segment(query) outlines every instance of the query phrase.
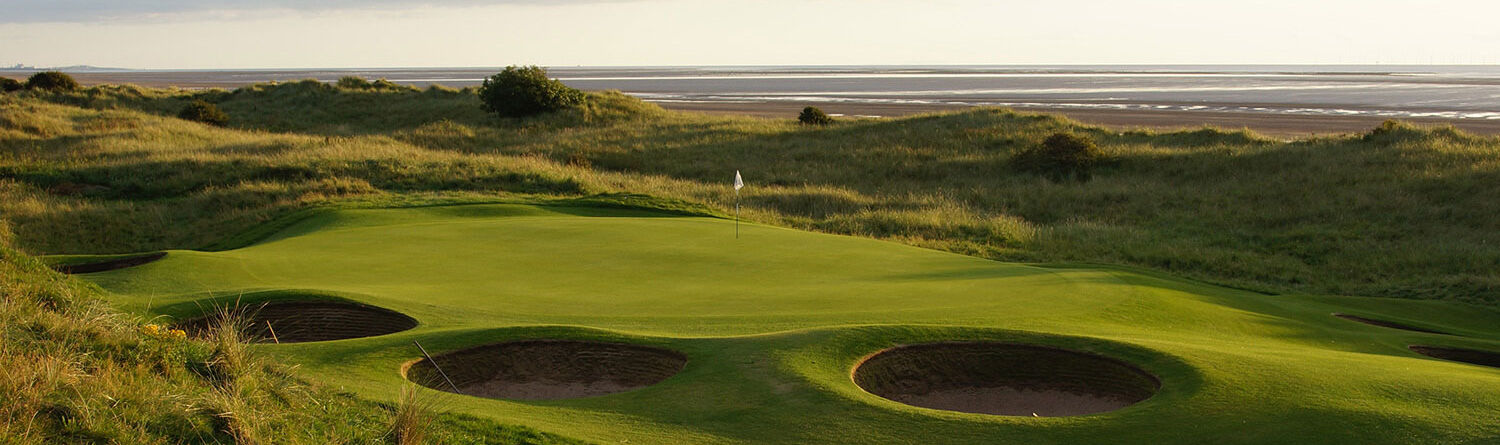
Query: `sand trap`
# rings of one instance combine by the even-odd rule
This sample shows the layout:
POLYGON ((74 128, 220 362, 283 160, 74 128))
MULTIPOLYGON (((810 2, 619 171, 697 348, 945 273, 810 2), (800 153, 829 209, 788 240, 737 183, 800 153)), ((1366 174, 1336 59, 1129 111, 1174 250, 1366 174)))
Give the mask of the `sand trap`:
POLYGON ((1500 353, 1487 351, 1468 349, 1415 345, 1411 345, 1408 349, 1420 354, 1440 359, 1496 368, 1500 368, 1500 353))
POLYGON ((1147 372, 1121 361, 1096 355, 1040 346, 999 343, 937 343, 896 347, 873 354, 855 368, 853 376, 856 384, 870 393, 905 404, 943 410, 1014 416, 1072 416, 1112 411, 1150 398, 1160 386, 1159 380, 1147 372))
MULTIPOLYGON (((436 356, 435 360, 464 394, 494 398, 532 400, 580 398, 623 392, 656 384, 681 371, 688 360, 685 355, 671 350, 627 344, 561 340, 525 340, 487 345, 436 356)), ((406 377, 415 382, 438 390, 453 391, 426 359, 411 364, 406 377)))
POLYGON ((1352 315, 1340 313, 1334 313, 1333 316, 1340 318, 1357 322, 1382 327, 1417 332, 1447 335, 1453 335, 1444 332, 1417 327, 1395 322, 1373 319, 1352 315))
POLYGON ((98 262, 72 265, 57 265, 52 268, 59 272, 67 274, 84 274, 108 271, 126 268, 145 264, 159 260, 166 256, 166 252, 157 252, 155 253, 110 260, 98 262))
MULTIPOLYGON (((377 307, 345 302, 317 301, 281 301, 247 307, 238 311, 246 322, 242 331, 250 341, 264 343, 270 342, 289 343, 324 341, 378 336, 407 330, 417 326, 417 320, 400 313, 377 307)), ((216 319, 213 315, 181 322, 177 326, 200 338, 216 319)))

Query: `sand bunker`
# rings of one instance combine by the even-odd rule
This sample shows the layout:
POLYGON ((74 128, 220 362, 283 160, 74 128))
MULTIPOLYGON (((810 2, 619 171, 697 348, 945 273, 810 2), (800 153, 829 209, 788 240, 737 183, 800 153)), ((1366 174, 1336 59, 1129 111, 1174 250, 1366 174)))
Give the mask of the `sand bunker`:
POLYGON ((1420 354, 1440 359, 1496 368, 1500 368, 1500 353, 1487 351, 1469 349, 1413 345, 1408 349, 1420 354))
POLYGON ((140 265, 156 261, 166 256, 166 252, 157 252, 155 253, 84 264, 68 265, 57 265, 52 268, 59 272, 67 274, 83 274, 108 271, 126 268, 140 265))
POLYGON ((1340 318, 1357 322, 1382 327, 1417 332, 1447 335, 1452 335, 1445 332, 1427 329, 1389 321, 1373 319, 1352 315, 1340 313, 1334 313, 1333 316, 1340 318))
MULTIPOLYGON (((463 394, 495 398, 531 400, 578 398, 616 393, 653 385, 668 378, 682 370, 687 360, 686 355, 666 349, 626 344, 562 340, 526 340, 486 345, 437 356, 433 358, 463 394)), ((452 392, 451 388, 433 368, 431 363, 424 359, 413 364, 406 371, 410 380, 432 388, 452 392)))
POLYGON ((856 384, 870 393, 905 404, 943 410, 1014 416, 1073 416, 1112 411, 1150 398, 1160 386, 1159 380, 1147 372, 1121 361, 1096 355, 1040 346, 998 343, 939 343, 896 347, 879 352, 857 365, 853 377, 856 384))
MULTIPOLYGON (((247 307, 236 311, 244 320, 242 333, 253 342, 268 342, 291 343, 324 341, 378 336, 407 330, 418 326, 416 320, 403 314, 383 308, 346 302, 316 301, 281 301, 247 307)), ((193 335, 201 337, 216 320, 216 315, 181 322, 178 326, 193 335)))

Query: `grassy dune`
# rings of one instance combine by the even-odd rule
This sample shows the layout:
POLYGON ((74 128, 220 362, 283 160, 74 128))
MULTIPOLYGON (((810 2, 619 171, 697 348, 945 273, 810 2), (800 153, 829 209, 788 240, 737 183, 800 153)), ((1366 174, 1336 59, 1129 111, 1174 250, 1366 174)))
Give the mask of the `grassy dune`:
MULTIPOLYGON (((290 443, 389 441, 402 382, 393 369, 413 357, 406 341, 420 336, 440 352, 499 339, 546 337, 608 339, 669 346, 695 358, 681 376, 641 392, 576 401, 520 403, 445 396, 443 406, 478 417, 440 417, 437 435, 461 443, 488 436, 501 443, 565 440, 499 424, 517 422, 598 441, 643 437, 682 442, 906 441, 944 430, 943 440, 1191 442, 1219 433, 1249 444, 1299 439, 1329 443, 1459 443, 1494 440, 1495 371, 1418 357, 1404 347, 1414 342, 1495 350, 1500 248, 1495 245, 1500 140, 1396 123, 1350 137, 1289 141, 1211 129, 1183 133, 1119 132, 1000 109, 802 127, 792 121, 674 114, 617 93, 595 93, 583 108, 525 120, 499 120, 480 112, 473 92, 438 88, 341 89, 311 81, 219 91, 187 91, 108 86, 67 93, 26 92, 0 95, 0 225, 4 302, 0 359, 16 370, 1 380, 0 437, 20 442, 261 442, 273 430, 290 443), (992 338, 1073 347, 1133 361, 1163 378, 1162 394, 1142 404, 1100 417, 1034 420, 941 413, 891 403, 850 387, 848 368, 864 354, 895 343, 992 338), (162 262, 92 276, 116 304, 135 314, 184 316, 204 302, 266 297, 300 289, 401 309, 424 323, 409 333, 354 341, 245 349, 267 355, 265 366, 244 367, 245 384, 224 385, 196 372, 223 352, 201 342, 163 340, 97 301, 98 289, 47 271, 32 254, 119 254, 171 250, 162 262), (1054 182, 1010 168, 1010 157, 1058 130, 1091 136, 1111 159, 1089 182, 1054 182), (753 249, 689 241, 726 230, 735 199, 727 181, 738 168, 750 183, 741 196, 753 249), (639 270, 599 269, 583 279, 567 272, 580 257, 647 264, 623 246, 651 245, 656 280, 622 288, 610 284, 641 280, 639 270), (217 102, 232 118, 224 128, 172 117, 195 98, 217 102), (1463 334, 1452 338, 1370 327, 1328 315, 1344 312, 1463 334), (298 375, 336 384, 380 405, 299 381, 274 362, 303 363, 298 375), (405 261, 440 251, 469 253, 427 266, 405 261), (471 295, 505 296, 505 308, 468 304, 471 295), (510 290, 462 277, 509 276, 510 290), (1229 286, 1236 290, 1166 278, 1160 271, 1229 286), (793 231, 789 228, 894 241, 903 245, 793 231), (497 257, 479 245, 527 254, 497 257), (996 264, 973 257, 1054 265, 996 264), (783 282, 745 282, 771 274, 783 282)), ((87 256, 61 256, 48 261, 77 264, 87 256)))
POLYGON ((0 97, 0 212, 13 221, 22 245, 41 253, 115 253, 173 248, 206 248, 227 236, 296 209, 352 200, 370 205, 529 199, 629 192, 696 203, 724 213, 734 206, 726 178, 743 169, 751 186, 743 194, 746 218, 778 225, 878 238, 1003 260, 1096 262, 1139 266, 1256 290, 1496 302, 1500 251, 1492 239, 1497 232, 1497 141, 1442 128, 1424 130, 1400 124, 1359 136, 1282 142, 1251 134, 1208 129, 1185 133, 1114 132, 1049 117, 991 109, 896 119, 843 122, 827 128, 804 128, 789 121, 674 114, 615 93, 595 94, 584 109, 519 121, 498 120, 482 113, 472 92, 441 89, 343 90, 314 82, 252 86, 231 92, 102 87, 66 94, 25 93, 0 97), (1114 161, 1088 183, 1057 183, 1009 169, 1008 158, 1057 130, 1095 137, 1114 161), (195 97, 217 101, 232 117, 229 128, 210 127, 169 117, 195 97))

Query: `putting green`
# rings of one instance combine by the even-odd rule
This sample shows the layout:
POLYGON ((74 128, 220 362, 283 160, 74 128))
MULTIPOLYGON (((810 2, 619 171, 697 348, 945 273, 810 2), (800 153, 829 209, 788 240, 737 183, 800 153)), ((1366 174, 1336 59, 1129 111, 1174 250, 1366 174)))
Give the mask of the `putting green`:
POLYGON ((256 347, 301 365, 303 375, 379 400, 393 400, 404 383, 402 367, 420 358, 413 339, 435 354, 516 339, 569 339, 632 343, 678 351, 689 359, 681 372, 651 387, 596 397, 553 400, 498 400, 423 390, 444 407, 598 442, 663 443, 1482 443, 1500 436, 1500 370, 1428 358, 1406 349, 1412 344, 1500 351, 1500 313, 1455 303, 1321 296, 1270 296, 1109 267, 1010 264, 885 242, 744 224, 737 240, 733 221, 615 209, 505 205, 330 211, 312 216, 252 246, 224 252, 172 251, 162 260, 126 269, 81 275, 110 291, 117 305, 127 310, 187 318, 216 303, 312 298, 346 299, 402 312, 421 323, 414 329, 376 337, 256 347), (985 415, 911 407, 866 392, 854 384, 850 372, 862 358, 895 345, 980 340, 1067 348, 1128 362, 1160 379, 1160 390, 1144 402, 1101 414, 1048 418, 985 415), (1337 312, 1440 330, 1452 336, 1391 329, 1333 317, 1337 312))

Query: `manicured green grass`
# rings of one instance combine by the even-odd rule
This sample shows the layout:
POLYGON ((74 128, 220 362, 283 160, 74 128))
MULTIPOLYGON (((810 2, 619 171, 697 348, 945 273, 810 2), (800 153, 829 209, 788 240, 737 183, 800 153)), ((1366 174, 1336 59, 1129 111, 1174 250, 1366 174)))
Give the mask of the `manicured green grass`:
POLYGON ((295 367, 269 361, 264 353, 245 349, 242 343, 193 341, 160 325, 164 320, 123 314, 105 303, 98 288, 50 270, 43 262, 14 248, 8 225, 0 220, 0 370, 0 442, 7 445, 98 444, 215 444, 232 443, 319 444, 412 444, 395 439, 394 411, 410 412, 424 422, 426 435, 438 443, 530 444, 577 443, 566 438, 472 416, 422 411, 425 396, 412 403, 377 403, 355 397, 334 387, 309 383, 294 375, 295 367))
POLYGON ((112 293, 111 302, 134 313, 190 316, 218 302, 251 303, 308 294, 350 299, 400 311, 420 320, 417 329, 379 337, 316 343, 257 346, 258 350, 297 364, 308 377, 378 400, 391 400, 403 383, 401 365, 419 359, 413 339, 435 353, 511 339, 562 338, 634 342, 679 350, 690 358, 683 372, 653 387, 600 397, 546 401, 505 401, 432 392, 443 408, 585 439, 613 443, 1142 443, 1466 443, 1499 437, 1500 370, 1430 359, 1407 351, 1409 343, 1500 350, 1500 312, 1463 303, 1306 295, 1269 295, 1207 285, 1119 267, 1006 263, 879 241, 745 223, 735 239, 733 220, 626 209, 503 204, 315 211, 246 247, 218 252, 172 250, 165 259, 139 267, 85 276, 112 293), (1002 417, 908 407, 866 393, 851 383, 850 370, 865 355, 898 344, 980 339, 1060 346, 1130 361, 1161 378, 1162 390, 1146 402, 1106 414, 1062 418, 1002 417), (1460 336, 1426 334, 1375 327, 1331 317, 1337 311, 1440 329, 1460 336))

